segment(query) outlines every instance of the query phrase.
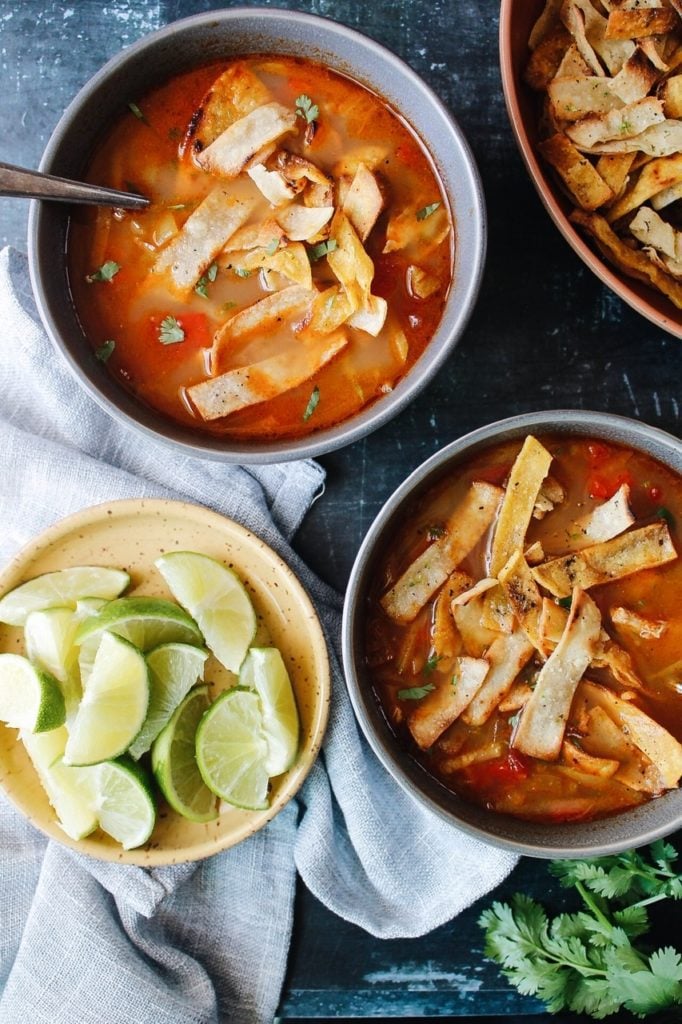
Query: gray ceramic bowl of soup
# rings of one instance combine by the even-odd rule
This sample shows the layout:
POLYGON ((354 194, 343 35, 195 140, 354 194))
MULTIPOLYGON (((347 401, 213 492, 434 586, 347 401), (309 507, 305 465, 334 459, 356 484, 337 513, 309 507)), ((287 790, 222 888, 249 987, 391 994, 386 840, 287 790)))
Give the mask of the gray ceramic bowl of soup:
MULTIPOLYGON (((401 635, 380 636, 386 614, 377 608, 378 601, 427 541, 410 550, 406 545, 412 522, 423 522, 433 495, 443 493, 469 465, 489 466, 482 478, 502 485, 514 454, 528 434, 555 447, 559 480, 573 458, 576 466, 590 467, 589 489, 603 497, 627 479, 637 529, 641 522, 668 523, 673 543, 680 551, 679 530, 666 502, 679 513, 682 496, 682 442, 665 432, 626 418, 599 413, 562 410, 521 415, 478 429, 444 448, 415 470, 387 501, 368 532, 354 564, 346 595, 343 620, 343 658, 347 685, 358 721, 381 763, 408 792, 454 826, 488 842, 529 855, 548 858, 596 856, 635 847, 675 831, 682 826, 682 792, 679 788, 595 820, 528 820, 475 803, 463 788, 447 786, 429 766, 435 747, 422 754, 406 729, 404 719, 419 702, 417 694, 401 690, 403 701, 387 702, 381 679, 405 688, 429 687, 438 673, 429 662, 402 683, 398 664, 389 665, 403 651, 401 635), (642 465, 652 470, 651 479, 642 479, 642 465), (375 666, 388 664, 384 676, 375 666), (393 559, 394 572, 385 575, 393 559)), ((654 568, 629 576, 630 582, 640 578, 648 596, 659 590, 658 600, 679 606, 679 595, 662 591, 680 584, 679 567, 659 582, 654 568)), ((646 645, 674 642, 680 622, 668 621, 669 639, 641 641, 637 664, 647 683, 646 645)), ((682 694, 673 679, 670 698, 679 704, 679 718, 665 725, 682 740, 682 694)), ((513 770, 499 775, 503 801, 519 787, 513 770)), ((544 811, 568 807, 562 781, 554 804, 545 799, 544 811)), ((602 623, 620 644, 627 633, 617 632, 606 614, 602 623)), ((645 616, 653 604, 637 600, 635 609, 645 616)), ((568 481, 566 502, 575 501, 575 485, 568 481)), ((593 792, 608 794, 607 783, 599 782, 593 792)), ((679 664, 679 645, 676 660, 670 649, 661 656, 679 664)), ((624 601, 633 596, 632 588, 619 596, 624 601)), ((655 648, 647 647, 654 662, 659 656, 655 648)), ((637 695, 632 692, 624 696, 637 705, 637 695)), ((577 793, 570 771, 564 775, 577 793)), ((570 714, 577 714, 577 695, 570 714)), ((551 522, 551 514, 535 526, 551 522)), ((488 785, 492 776, 478 776, 488 785)), ((574 746, 581 740, 571 733, 574 746)), ((598 586, 587 592, 596 595, 598 586)))
POLYGON ((108 63, 80 92, 63 116, 47 146, 40 168, 44 172, 79 179, 87 173, 93 152, 123 115, 135 122, 128 105, 136 106, 152 87, 190 69, 248 54, 298 55, 323 64, 367 87, 407 121, 430 156, 454 225, 453 274, 438 327, 415 364, 392 389, 387 387, 351 417, 298 437, 249 439, 214 436, 162 414, 124 388, 95 356, 96 345, 86 337, 74 305, 64 253, 68 246, 70 209, 60 204, 34 203, 29 226, 29 253, 33 285, 42 319, 51 338, 81 385, 109 414, 142 433, 192 454, 226 461, 259 463, 319 455, 354 441, 379 427, 402 410, 440 369, 460 337, 475 304, 484 262, 486 242, 485 210, 478 173, 463 133, 438 98, 406 64, 374 41, 332 21, 295 12, 253 8, 215 11, 174 23, 132 45, 108 63))

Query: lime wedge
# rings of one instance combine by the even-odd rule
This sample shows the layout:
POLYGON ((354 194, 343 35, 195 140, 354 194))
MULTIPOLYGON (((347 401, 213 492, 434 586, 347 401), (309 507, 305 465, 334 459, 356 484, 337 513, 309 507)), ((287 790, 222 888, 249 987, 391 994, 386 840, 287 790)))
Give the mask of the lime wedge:
POLYGON ((85 619, 76 632, 75 643, 80 646, 79 661, 81 680, 84 686, 91 673, 102 634, 105 630, 118 635, 129 641, 142 651, 149 651, 161 644, 175 642, 202 645, 203 638, 195 622, 180 608, 170 601, 146 597, 131 597, 108 602, 95 616, 85 619))
POLYGON ((256 632, 256 616, 247 591, 235 573, 210 557, 195 552, 172 552, 157 559, 155 563, 173 595, 197 622, 211 651, 227 670, 237 673, 256 632))
POLYGON ((125 639, 105 631, 102 635, 91 675, 85 686, 83 698, 71 726, 64 758, 65 763, 71 765, 90 765, 110 759, 124 752, 139 732, 146 716, 149 699, 149 682, 147 666, 143 655, 125 639))
POLYGON ((64 699, 58 682, 54 677, 34 666, 25 658, 19 655, 6 653, 0 655, 0 721, 5 722, 8 726, 32 732, 45 732, 56 728, 64 723, 65 717, 64 699))
POLYGON ((63 726, 46 733, 36 734, 22 732, 21 738, 56 814, 61 827, 68 836, 76 840, 84 838, 97 828, 98 822, 94 809, 95 798, 93 768, 65 767, 61 760, 68 737, 67 729, 63 726))
POLYGON ((275 648, 250 648, 240 671, 239 685, 256 691, 260 698, 263 718, 263 731, 268 747, 268 755, 265 766, 269 776, 274 777, 289 769, 296 759, 299 735, 299 719, 292 687, 288 673, 280 652, 275 648))
POLYGON ((0 621, 16 626, 23 626, 30 611, 60 606, 75 607, 77 600, 84 598, 116 598, 128 585, 131 577, 125 572, 114 568, 91 566, 80 566, 41 575, 11 590, 0 601, 0 621))
POLYGON ((148 840, 154 827, 156 818, 155 806, 149 779, 138 765, 126 758, 104 762, 96 767, 96 811, 101 829, 121 844, 126 850, 138 847, 148 840))
POLYGON ((265 809, 268 805, 268 789, 269 777, 265 766, 268 753, 267 744, 262 734, 262 718, 259 697, 253 692, 236 687, 221 695, 203 716, 196 733, 196 759, 203 780, 210 789, 228 803, 247 809, 265 809))
POLYGON ((76 612, 66 606, 40 610, 35 610, 28 614, 24 628, 24 637, 27 655, 32 662, 55 677, 60 684, 66 707, 67 718, 74 714, 81 696, 81 689, 78 671, 78 650, 74 643, 74 638, 79 622, 76 612))
POLYGON ((150 651, 146 658, 150 676, 150 698, 146 719, 140 732, 131 745, 128 752, 136 760, 149 750, 152 743, 169 721, 175 710, 189 691, 203 676, 204 664, 209 655, 207 651, 187 644, 172 643, 159 646, 150 651))
POLYGON ((196 687, 188 693, 154 743, 152 750, 152 766, 157 782, 169 805, 182 816, 196 822, 206 822, 217 817, 218 809, 215 795, 205 784, 198 769, 195 754, 195 738, 198 725, 210 704, 207 684, 196 687))

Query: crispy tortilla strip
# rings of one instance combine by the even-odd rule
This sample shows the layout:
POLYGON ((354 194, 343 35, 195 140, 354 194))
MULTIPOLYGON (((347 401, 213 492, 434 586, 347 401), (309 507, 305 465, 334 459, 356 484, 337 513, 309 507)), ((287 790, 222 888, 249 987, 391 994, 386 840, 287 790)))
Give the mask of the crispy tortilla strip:
POLYGON ((330 185, 323 185, 316 182, 310 182, 305 188, 303 194, 303 201, 306 206, 317 207, 328 207, 334 205, 334 187, 330 180, 330 185))
POLYGON ((495 639, 484 655, 491 666, 482 686, 463 714, 463 718, 470 726, 479 726, 486 722, 497 706, 507 695, 520 671, 531 658, 534 648, 522 631, 518 630, 512 634, 499 636, 495 639))
POLYGON ((490 562, 490 576, 497 576, 502 568, 516 551, 523 548, 524 540, 541 485, 548 473, 552 458, 549 452, 533 437, 529 435, 525 440, 514 463, 505 489, 503 502, 497 522, 493 539, 490 562))
POLYGON ((599 643, 591 664, 591 668, 602 669, 609 671, 616 684, 622 687, 637 690, 644 690, 643 682, 636 673, 632 659, 628 652, 615 643, 604 630, 600 638, 599 643))
POLYGON ((471 656, 476 657, 483 657, 492 644, 499 636, 498 632, 489 630, 482 624, 483 598, 479 596, 464 605, 451 605, 452 613, 463 643, 465 652, 471 656))
POLYGON ((671 69, 659 51, 657 38, 653 37, 645 37, 638 42, 642 50, 654 66, 662 73, 666 73, 671 69))
POLYGON ((662 101, 654 97, 647 97, 623 107, 600 114, 591 114, 566 127, 565 133, 578 148, 590 150, 606 142, 616 139, 631 138, 638 135, 655 124, 659 124, 665 120, 662 101))
POLYGON ((662 190, 651 198, 651 205, 654 210, 658 211, 675 202, 682 197, 682 182, 679 182, 678 184, 669 188, 662 190))
POLYGON ((578 552, 556 558, 535 567, 531 570, 537 582, 555 596, 560 598, 570 596, 575 587, 585 589, 628 576, 640 571, 663 565, 677 558, 677 553, 671 540, 667 524, 663 522, 657 522, 614 538, 608 541, 585 548, 578 552))
POLYGON ((602 253, 623 272, 653 285, 670 299, 675 306, 682 309, 682 285, 678 283, 658 267, 644 254, 630 248, 617 237, 604 217, 597 214, 574 210, 569 219, 593 237, 602 253))
POLYGON ((260 162, 248 168, 247 173, 264 197, 275 207, 287 204, 295 197, 296 193, 279 171, 270 171, 260 162))
POLYGON ((565 740, 561 749, 561 756, 564 763, 585 773, 604 778, 610 778, 620 769, 620 762, 616 759, 603 758, 588 754, 569 740, 565 740))
POLYGON ((255 205, 253 201, 234 198, 226 189, 218 187, 212 190, 188 218, 181 229, 160 253, 152 269, 155 274, 167 274, 174 290, 183 295, 192 289, 202 274, 222 249, 228 240, 247 219, 255 205))
POLYGON ((682 773, 682 746, 667 730, 634 704, 623 700, 606 687, 584 679, 580 688, 593 705, 600 707, 621 729, 632 743, 642 751, 659 771, 664 788, 676 788, 682 773))
POLYGON ((387 301, 382 297, 370 295, 365 305, 352 313, 347 321, 349 326, 367 333, 375 337, 379 334, 385 324, 388 308, 387 301))
POLYGON ((202 151, 196 157, 197 163, 207 172, 229 178, 236 177, 263 148, 296 128, 296 117, 293 111, 276 102, 270 102, 252 109, 249 113, 233 123, 202 151))
POLYGON ((353 178, 343 203, 343 211, 349 219, 362 243, 366 240, 377 220, 384 206, 384 198, 376 176, 369 170, 365 164, 360 163, 353 178))
POLYGON ((310 319, 301 333, 301 337, 308 337, 320 334, 328 334, 340 327, 354 311, 354 307, 339 285, 333 285, 316 295, 312 303, 310 319))
POLYGON ((335 249, 327 254, 327 262, 343 288, 346 295, 356 310, 368 306, 370 302, 371 286, 374 275, 374 264, 364 248, 356 232, 347 216, 339 209, 332 219, 330 234, 337 244, 335 249))
POLYGON ((487 628, 499 633, 511 634, 515 628, 515 620, 514 611, 506 599, 503 589, 499 586, 488 591, 483 598, 481 617, 482 624, 487 628))
POLYGON ((240 267, 246 270, 253 271, 262 269, 274 271, 281 274, 294 284, 300 285, 309 292, 313 293, 312 271, 305 247, 302 243, 294 242, 271 253, 268 248, 251 250, 242 257, 239 262, 240 267))
POLYGON ((453 618, 451 607, 451 601, 469 585, 470 579, 466 574, 456 571, 451 574, 434 602, 431 632, 431 646, 436 656, 440 659, 455 657, 461 653, 462 645, 462 640, 453 618))
POLYGON ((295 204, 277 210, 276 217, 277 221, 287 236, 292 241, 307 241, 317 236, 330 220, 334 212, 334 207, 309 207, 295 204))
POLYGON ((463 498, 454 509, 447 522, 444 535, 433 543, 408 567, 395 584, 379 601, 387 615, 399 622, 408 622, 414 619, 421 608, 457 567, 485 533, 493 519, 502 496, 501 489, 484 482, 474 481, 463 498))
POLYGON ((627 608, 619 606, 610 610, 611 620, 614 624, 639 637, 646 640, 653 639, 659 639, 668 630, 668 622, 664 620, 650 620, 627 608))
POLYGON ((387 240, 382 251, 388 253, 407 248, 414 245, 419 245, 423 255, 423 246, 433 249, 445 239, 450 232, 450 225, 446 208, 442 205, 425 219, 418 220, 417 215, 419 207, 410 207, 389 219, 386 231, 387 240))
POLYGON ((682 117, 682 75, 677 75, 668 78, 661 87, 659 95, 663 103, 665 114, 667 118, 676 119, 682 117))
POLYGON ((357 147, 344 154, 333 167, 333 174, 336 179, 347 176, 352 179, 361 163, 365 165, 371 170, 377 169, 390 156, 388 147, 373 143, 369 143, 357 147))
POLYGON ((538 627, 544 652, 554 648, 559 641, 565 629, 568 618, 568 610, 557 604, 550 599, 543 596, 538 627))
POLYGON ((270 219, 260 224, 250 224, 238 229, 229 239, 222 251, 228 253, 272 246, 274 242, 281 243, 284 236, 284 232, 274 219, 270 219))
POLYGON ((505 748, 502 742, 495 742, 455 756, 443 759, 439 766, 442 772, 446 774, 451 774, 469 767, 474 764, 482 763, 502 757, 505 751, 505 748))
POLYGON ((534 24, 529 37, 528 44, 531 51, 535 50, 545 38, 551 30, 559 21, 559 13, 564 0, 546 0, 544 8, 534 24))
POLYGON ((452 603, 452 608, 467 604, 487 591, 499 584, 497 578, 484 578, 479 581, 453 598, 452 603))
POLYGON ((667 33, 679 25, 678 18, 674 11, 664 7, 630 10, 615 10, 610 12, 606 29, 606 38, 612 40, 640 39, 645 37, 667 33))
POLYGON ((602 155, 597 161, 596 168, 598 172, 612 190, 615 198, 619 197, 627 186, 629 179, 629 174, 636 154, 632 153, 602 155))
POLYGON ((625 63, 633 54, 636 45, 629 40, 615 40, 606 38, 607 20, 595 8, 589 0, 568 0, 562 7, 561 16, 569 31, 571 31, 582 54, 589 63, 586 47, 590 48, 603 62, 612 76, 617 74, 625 63))
POLYGON ((572 44, 572 37, 561 23, 557 22, 531 54, 523 74, 524 80, 529 87, 537 91, 544 91, 551 80, 556 77, 562 64, 567 50, 572 44))
POLYGON ((408 726, 417 745, 422 749, 428 749, 461 714, 478 692, 489 669, 488 660, 463 656, 455 658, 450 678, 440 681, 435 689, 424 697, 410 714, 407 721, 408 726))
POLYGON ((608 80, 595 76, 578 75, 573 77, 558 77, 548 84, 547 90, 552 112, 555 118, 562 121, 576 121, 589 114, 596 114, 622 108, 624 103, 609 87, 608 80))
POLYGON ((262 333, 273 327, 279 321, 291 318, 306 311, 315 296, 315 292, 301 285, 294 285, 268 295, 230 317, 219 329, 214 336, 211 354, 211 369, 214 376, 222 371, 226 358, 240 342, 258 332, 262 333))
POLYGON ((591 75, 591 70, 581 55, 574 42, 567 49, 557 70, 555 77, 556 79, 567 78, 583 78, 591 75))
POLYGON ((624 483, 612 497, 595 508, 589 513, 579 518, 570 526, 567 550, 576 551, 595 544, 608 541, 621 534, 633 524, 635 520, 629 506, 630 487, 624 483))
POLYGON ((243 408, 263 402, 286 392, 311 379, 314 375, 346 346, 348 340, 343 330, 313 342, 297 345, 291 349, 257 363, 237 368, 189 388, 187 393, 204 420, 217 419, 243 408))
POLYGON ((554 167, 575 200, 583 210, 593 211, 613 199, 613 192, 587 158, 583 156, 567 137, 561 133, 557 133, 539 144, 538 148, 545 160, 554 167))
POLYGON ((566 0, 561 9, 561 18, 571 34, 581 55, 593 73, 598 76, 604 76, 605 72, 595 50, 588 39, 587 32, 588 20, 580 5, 574 0, 566 0))
MULTIPOLYGON (((638 46, 609 84, 610 90, 626 104, 645 98, 659 77, 659 71, 651 63, 641 47, 638 46)), ((666 116, 673 116, 667 113, 666 116)))
POLYGON ((682 261, 682 232, 677 231, 673 226, 662 219, 654 210, 643 206, 639 210, 628 226, 631 234, 646 246, 653 246, 657 251, 675 261, 682 261))
POLYGON ((540 541, 535 541, 524 551, 524 557, 529 565, 535 565, 545 560, 545 555, 543 547, 540 541))
MULTIPOLYGON (((618 759, 619 767, 614 777, 619 782, 636 791, 649 793, 653 795, 661 793, 664 789, 660 774, 651 761, 635 746, 628 741, 620 728, 600 706, 589 707, 589 702, 584 698, 587 710, 584 731, 581 741, 584 749, 595 756, 618 759)), ((582 683, 576 696, 576 704, 582 697, 582 683)))
POLYGON ((533 694, 525 707, 511 740, 511 746, 527 755, 550 761, 557 759, 561 750, 572 701, 577 687, 592 658, 601 630, 601 616, 597 607, 585 592, 575 591, 565 631, 555 649, 541 670, 533 694))
POLYGON ((300 192, 309 181, 328 187, 332 185, 332 180, 313 162, 297 154, 283 150, 278 153, 275 164, 289 183, 300 192))
POLYGON ((413 264, 408 267, 406 278, 408 291, 413 298, 425 299, 431 296, 439 287, 439 283, 438 278, 419 267, 413 264))
POLYGON ((635 209, 658 192, 682 181, 682 152, 676 154, 655 159, 644 166, 636 182, 611 208, 608 212, 607 219, 611 223, 635 209))
POLYGON ((532 515, 534 519, 540 520, 544 518, 546 514, 552 511, 556 505, 560 504, 564 501, 566 493, 561 484, 552 477, 548 476, 541 485, 533 510, 532 515))
POLYGON ((500 713, 507 714, 515 712, 523 708, 532 695, 532 690, 531 686, 524 682, 515 682, 512 687, 504 699, 498 704, 498 710, 500 713))
MULTIPOLYGON (((606 155, 632 153, 641 160, 645 161, 650 157, 661 157, 670 156, 678 152, 682 144, 682 121, 667 119, 646 129, 638 135, 628 138, 616 139, 598 144, 586 150, 591 155, 606 155)), ((632 169, 637 170, 637 164, 633 162, 632 169)))
POLYGON ((499 573, 499 581, 510 605, 522 629, 535 648, 544 658, 544 648, 539 625, 542 606, 542 598, 532 573, 521 551, 517 549, 499 573))
POLYGON ((217 78, 203 97, 199 105, 192 115, 182 147, 183 153, 190 146, 195 154, 201 152, 232 124, 256 108, 268 103, 272 98, 268 89, 254 73, 243 63, 235 63, 217 78))

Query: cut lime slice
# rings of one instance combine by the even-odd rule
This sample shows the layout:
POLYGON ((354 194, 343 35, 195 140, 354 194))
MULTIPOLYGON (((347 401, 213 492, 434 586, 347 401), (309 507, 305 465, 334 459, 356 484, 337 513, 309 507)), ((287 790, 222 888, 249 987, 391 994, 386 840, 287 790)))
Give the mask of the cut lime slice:
POLYGON ((214 819, 218 813, 216 795, 205 785, 198 768, 195 755, 195 740, 197 727, 210 704, 207 684, 196 687, 188 693, 154 743, 152 750, 152 767, 159 786, 169 805, 182 816, 196 822, 204 822, 214 819))
POLYGON ((94 810, 95 796, 95 781, 92 768, 80 768, 64 766, 61 759, 68 739, 67 729, 63 726, 46 733, 36 734, 22 732, 21 738, 56 814, 61 827, 68 836, 77 841, 92 833, 98 826, 98 820, 94 810))
POLYGON ((96 809, 100 827, 127 850, 138 847, 148 841, 155 824, 156 812, 150 782, 147 776, 138 765, 126 758, 104 762, 96 767, 96 809))
POLYGON ((149 681, 147 665, 143 655, 125 639, 105 631, 102 636, 92 672, 85 687, 83 698, 71 726, 64 758, 65 764, 82 765, 95 764, 117 756, 126 750, 139 732, 145 719, 149 698, 149 681))
POLYGON ((78 668, 78 649, 73 642, 79 622, 76 612, 66 606, 32 611, 27 616, 24 631, 24 637, 27 655, 32 662, 55 677, 60 684, 65 701, 67 718, 70 718, 76 709, 81 697, 81 689, 78 668))
POLYGON ((64 699, 58 682, 54 677, 34 666, 25 658, 19 655, 7 653, 0 655, 0 721, 5 722, 8 726, 32 732, 43 732, 54 729, 63 724, 65 719, 65 708, 64 699))
POLYGON ((172 552, 157 559, 155 563, 173 595, 189 612, 197 622, 211 651, 228 670, 237 673, 256 632, 256 615, 245 587, 234 572, 208 556, 192 552, 172 552))
POLYGON ((142 651, 148 651, 164 643, 186 643, 194 645, 203 645, 203 638, 195 622, 179 607, 172 602, 161 599, 145 597, 131 597, 108 602, 98 614, 85 620, 77 630, 75 641, 80 647, 79 664, 82 684, 85 686, 92 670, 102 634, 105 630, 118 635, 129 641, 142 651))
POLYGON ((203 676, 204 665, 209 655, 207 651, 187 644, 171 643, 154 648, 146 657, 150 675, 150 698, 146 719, 140 732, 131 745, 128 752, 136 760, 149 750, 152 743, 169 721, 175 710, 190 690, 203 676))
POLYGON ((116 597, 129 585, 130 577, 126 572, 114 568, 91 566, 79 566, 41 575, 13 589, 0 600, 0 621, 16 626, 23 626, 29 612, 57 606, 75 607, 77 600, 84 598, 98 598, 111 599, 116 597))
POLYGON ((299 735, 299 719, 293 691, 287 670, 279 650, 275 648, 250 648, 240 671, 240 685, 256 691, 260 698, 263 718, 263 731, 268 747, 268 755, 265 768, 271 778, 289 769, 296 759, 299 735))
POLYGON ((262 716, 259 697, 253 692, 236 687, 221 695, 205 714, 198 727, 196 737, 196 758, 203 780, 210 789, 228 803, 247 809, 265 809, 268 805, 268 789, 269 777, 265 766, 268 754, 267 744, 262 734, 262 716))

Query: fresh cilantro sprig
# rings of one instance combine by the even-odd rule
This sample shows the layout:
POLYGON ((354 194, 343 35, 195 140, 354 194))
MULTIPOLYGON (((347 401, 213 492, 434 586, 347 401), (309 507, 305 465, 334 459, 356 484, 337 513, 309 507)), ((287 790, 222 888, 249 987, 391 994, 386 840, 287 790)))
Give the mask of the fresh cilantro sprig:
POLYGON ((112 260, 109 260, 104 263, 93 273, 86 276, 87 283, 91 284, 97 282, 111 282, 118 272, 120 271, 121 267, 118 263, 112 260))
POLYGON ((304 422, 307 422, 310 418, 319 404, 320 396, 320 389, 316 384, 312 391, 302 417, 304 422))
POLYGON ((417 686, 398 690, 397 695, 400 700, 421 700, 430 692, 436 689, 433 684, 427 684, 422 686, 417 686))
POLYGON ((632 942, 649 931, 647 905, 662 899, 682 899, 682 881, 674 866, 678 854, 671 845, 658 841, 649 848, 649 857, 635 851, 613 856, 588 860, 553 862, 551 869, 565 887, 575 887, 586 909, 575 913, 563 913, 550 920, 542 906, 526 895, 516 894, 508 904, 496 903, 482 914, 479 922, 486 932, 485 954, 503 967, 503 973, 522 994, 539 996, 551 1012, 569 1010, 602 1019, 624 1009, 640 1017, 662 1010, 682 1005, 682 955, 670 946, 648 953, 632 942))
POLYGON ((179 343, 183 341, 185 337, 185 332, 180 322, 174 316, 168 315, 160 322, 158 333, 158 338, 161 344, 167 345, 179 343))
POLYGON ((304 94, 300 94, 295 100, 296 116, 300 117, 309 124, 317 119, 319 115, 319 107, 313 103, 310 97, 304 94))
POLYGON ((197 294, 204 298, 208 298, 208 285, 216 280, 218 272, 218 266, 215 262, 210 265, 205 274, 201 276, 194 289, 197 294))

